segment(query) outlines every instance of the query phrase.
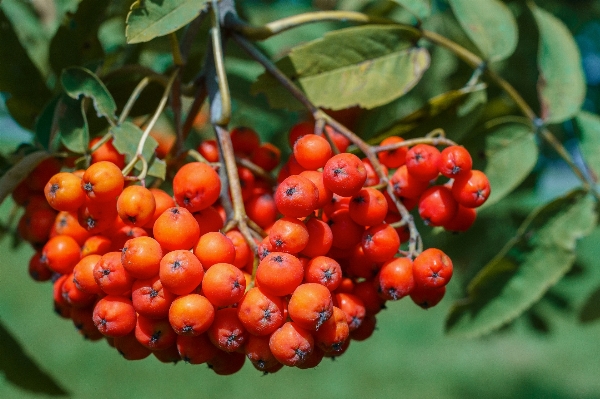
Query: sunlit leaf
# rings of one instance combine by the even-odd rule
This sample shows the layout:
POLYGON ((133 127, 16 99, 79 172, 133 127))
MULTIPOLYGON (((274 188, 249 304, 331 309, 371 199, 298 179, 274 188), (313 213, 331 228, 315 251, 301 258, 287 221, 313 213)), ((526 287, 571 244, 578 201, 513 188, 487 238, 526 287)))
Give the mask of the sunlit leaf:
POLYGON ((538 154, 538 148, 530 127, 526 125, 515 123, 509 123, 498 128, 492 133, 485 136, 485 155, 486 165, 484 171, 488 178, 492 189, 490 196, 486 202, 485 207, 495 203, 511 192, 530 174, 537 162, 538 154))
POLYGON ((76 99, 63 95, 58 105, 58 131, 61 140, 67 149, 76 153, 81 154, 85 153, 89 145, 89 130, 87 120, 84 109, 84 98, 76 99))
POLYGON ((424 19, 428 17, 431 13, 431 7, 428 0, 392 0, 399 4, 420 19, 424 19))
POLYGON ((139 0, 132 4, 131 11, 127 17, 127 23, 126 34, 128 43, 134 43, 145 42, 157 37, 171 33, 186 25, 198 16, 208 0, 139 0))
POLYGON ((25 351, 21 345, 5 327, 0 320, 0 370, 8 381, 24 390, 32 392, 55 396, 67 396, 68 392, 51 376, 40 367, 25 351))
POLYGON ((591 233, 596 224, 597 217, 595 200, 581 191, 577 191, 558 199, 538 209, 522 224, 516 237, 507 243, 503 250, 477 274, 468 287, 468 298, 458 301, 451 310, 446 325, 449 334, 474 337, 487 334, 514 320, 534 304, 555 284, 560 280, 573 264, 576 258, 575 251, 577 240, 591 233))
MULTIPOLYGON (((143 135, 143 131, 137 126, 130 122, 125 122, 118 126, 111 127, 110 131, 114 137, 113 142, 114 147, 122 154, 126 155, 126 161, 129 162, 135 154, 140 141, 143 135)), ((158 146, 158 142, 152 136, 148 136, 144 144, 142 154, 144 158, 148 163, 148 175, 164 179, 166 172, 166 165, 163 161, 156 158, 155 151, 158 146)), ((142 169, 142 162, 138 162, 135 167, 138 171, 142 169)))
POLYGON ((0 176, 0 203, 2 203, 6 198, 17 186, 20 182, 24 180, 37 165, 46 159, 51 157, 51 153, 44 151, 38 151, 26 155, 4 174, 5 175, 0 176))
MULTIPOLYGON (((348 108, 357 105, 368 109, 385 104, 403 95, 415 86, 429 66, 430 59, 428 51, 424 48, 414 47, 412 42, 407 39, 412 35, 403 28, 388 26, 365 26, 343 29, 326 34, 323 38, 293 48, 289 55, 277 62, 277 66, 301 88, 313 104, 334 110, 348 108)), ((253 94, 262 93, 267 95, 270 105, 277 108, 299 109, 300 105, 271 75, 264 73, 253 86, 253 94)))
POLYGON ((581 150, 587 164, 594 174, 596 179, 600 178, 600 116, 587 112, 583 111, 578 114, 576 119, 577 125, 581 133, 581 150))
POLYGON ((451 6, 457 19, 469 37, 487 60, 494 61, 505 59, 513 53, 516 47, 518 39, 518 30, 516 21, 510 9, 503 3, 497 0, 448 0, 451 6))
POLYGON ((564 23, 548 12, 530 3, 533 14, 539 29, 538 69, 540 73, 538 83, 538 90, 541 106, 541 118, 548 123, 558 123, 574 116, 580 109, 585 98, 586 90, 585 78, 581 62, 581 57, 576 42, 564 23))
POLYGON ((94 108, 99 116, 103 116, 111 120, 115 121, 116 117, 115 113, 117 108, 114 100, 106 87, 95 74, 87 69, 80 67, 71 67, 64 70, 61 76, 61 82, 68 95, 75 99, 82 95, 93 99, 94 108))
POLYGON ((24 48, 22 47, 10 21, 6 17, 4 13, 0 8, 0 61, 0 91, 10 93, 6 105, 13 118, 23 127, 29 128, 33 126, 35 118, 52 95, 45 84, 44 80, 39 71, 32 62, 24 48))

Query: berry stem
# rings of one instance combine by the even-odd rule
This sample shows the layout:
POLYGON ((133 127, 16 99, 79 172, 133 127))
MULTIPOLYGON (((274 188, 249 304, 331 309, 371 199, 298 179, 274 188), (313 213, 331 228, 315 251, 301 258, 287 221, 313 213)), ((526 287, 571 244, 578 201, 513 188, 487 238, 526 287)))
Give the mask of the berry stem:
POLYGON ((212 120, 212 123, 221 126, 227 126, 231 117, 231 101, 229 88, 224 64, 223 51, 220 26, 219 10, 217 0, 212 0, 212 14, 212 27, 211 32, 213 56, 214 56, 214 65, 216 72, 219 89, 220 99, 220 114, 217 118, 212 120))

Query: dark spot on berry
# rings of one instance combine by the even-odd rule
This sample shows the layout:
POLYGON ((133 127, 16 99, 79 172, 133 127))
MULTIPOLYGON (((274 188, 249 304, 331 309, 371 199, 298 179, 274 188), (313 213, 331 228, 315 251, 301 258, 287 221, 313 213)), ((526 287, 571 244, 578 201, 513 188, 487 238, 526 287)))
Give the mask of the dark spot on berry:
POLYGON ((93 217, 88 217, 86 221, 86 223, 88 227, 88 229, 93 229, 95 227, 96 223, 95 219, 91 218, 93 217))
POLYGON ((333 171, 334 176, 336 176, 336 177, 341 174, 346 174, 345 170, 343 168, 339 167, 337 169, 336 167, 333 171))
POLYGON ((281 247, 284 243, 281 239, 276 239, 275 242, 275 246, 277 247, 281 247))
POLYGON ((478 191, 477 189, 476 195, 477 199, 483 198, 484 196, 483 190, 479 189, 478 191))
POLYGON ((60 188, 58 184, 57 183, 53 183, 55 184, 52 184, 50 188, 50 192, 51 194, 55 194, 59 189, 60 188))
POLYGON ((83 323, 74 323, 76 329, 78 330, 82 330, 83 328, 83 323))
POLYGON ((264 360, 259 360, 256 362, 256 366, 260 369, 261 369, 261 370, 265 368, 266 364, 264 360))
POLYGON ((263 318, 268 321, 272 320, 271 319, 271 310, 267 308, 267 309, 264 310, 263 314, 263 318))
POLYGON ((416 153, 415 156, 415 161, 419 162, 423 160, 424 160, 424 158, 422 154, 420 153, 416 153))
POLYGON ((191 359, 187 356, 182 356, 182 360, 186 363, 190 363, 191 359))
POLYGON ((335 352, 337 352, 341 350, 343 346, 343 342, 337 342, 333 344, 332 343, 331 349, 335 352))
POLYGON ((231 334, 227 339, 225 345, 228 347, 234 344, 236 340, 239 337, 235 334, 231 334))
POLYGON ((102 318, 99 323, 102 326, 106 326, 107 323, 106 319, 102 318))
POLYGON ((307 352, 300 349, 301 348, 296 348, 298 349, 295 349, 295 353, 299 358, 299 359, 303 361, 306 357, 308 353, 307 352))
POLYGON ((125 254, 128 248, 127 247, 123 247, 121 251, 124 255, 125 254))
POLYGON ((136 222, 136 217, 134 216, 128 216, 128 221, 133 224, 137 223, 136 222))
POLYGON ((277 255, 272 258, 274 262, 281 263, 283 262, 283 257, 281 255, 277 255))
POLYGON ((238 280, 235 280, 233 283, 233 289, 239 289, 241 286, 238 280))
POLYGON ((175 260, 172 265, 172 267, 171 265, 172 270, 177 270, 180 266, 181 268, 181 262, 179 260, 175 260))
POLYGON ((326 309, 319 312, 319 316, 317 322, 316 329, 318 330, 324 322, 326 322, 331 316, 332 312, 327 309, 326 309))
POLYGON ((102 271, 102 275, 105 276, 109 275, 111 273, 110 269, 105 269, 102 271))
POLYGON ((180 213, 178 208, 174 207, 172 208, 171 208, 170 212, 174 215, 176 215, 180 213))
POLYGON ((185 197, 183 201, 184 206, 189 206, 191 204, 191 200, 187 197, 185 197))
POLYGON ((439 277, 439 273, 437 272, 433 272, 431 276, 431 278, 432 278, 434 279, 439 277))
POLYGON ((160 338, 162 332, 160 331, 156 331, 150 338, 150 342, 151 344, 155 344, 160 338))
POLYGON ((360 204, 365 203, 366 203, 366 199, 362 196, 357 196, 352 199, 352 202, 360 204))
POLYGON ((292 196, 297 192, 296 187, 289 187, 285 192, 286 196, 292 196))
POLYGON ((65 217, 61 217, 59 221, 59 227, 66 227, 68 223, 67 218, 65 217))
POLYGON ((154 298, 158 296, 159 292, 152 288, 149 294, 150 298, 154 298))
POLYGON ((390 287, 388 290, 388 295, 394 300, 400 299, 399 298, 398 292, 394 287, 390 287))
POLYGON ((83 187, 85 191, 90 192, 94 191, 93 190, 93 186, 92 183, 88 182, 86 183, 85 183, 83 187))
POLYGON ((332 270, 328 269, 323 272, 323 274, 324 280, 329 281, 332 279, 333 275, 334 274, 332 270))
POLYGON ((193 327, 189 325, 185 325, 182 329, 182 332, 187 333, 189 333, 193 332, 193 327))
POLYGON ((118 349, 118 353, 122 356, 125 357, 125 353, 123 351, 119 350, 118 349))
POLYGON ((451 171, 451 174, 454 175, 458 174, 461 170, 462 169, 458 166, 457 165, 453 166, 453 167, 451 171))
POLYGON ((373 235, 371 234, 366 234, 365 237, 365 242, 369 243, 372 242, 373 238, 373 235))

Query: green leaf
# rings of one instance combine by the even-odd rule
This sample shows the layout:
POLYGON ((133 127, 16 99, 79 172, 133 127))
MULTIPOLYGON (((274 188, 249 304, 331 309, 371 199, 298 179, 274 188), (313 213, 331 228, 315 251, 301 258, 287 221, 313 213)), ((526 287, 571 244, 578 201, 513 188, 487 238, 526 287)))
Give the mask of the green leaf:
POLYGON ((24 180, 37 165, 46 159, 51 157, 51 153, 44 151, 36 151, 25 156, 20 160, 2 176, 0 178, 0 204, 4 201, 9 194, 12 193, 19 183, 24 180))
POLYGON ((107 8, 111 2, 107 1, 88 0, 84 0, 79 3, 77 10, 74 14, 68 13, 62 24, 58 29, 50 43, 50 65, 58 77, 65 68, 76 65, 84 65, 91 61, 102 60, 104 56, 104 53, 98 37, 98 29, 104 20, 107 8))
POLYGON ((132 4, 130 12, 127 17, 127 25, 126 30, 127 42, 131 44, 133 43, 146 42, 156 37, 163 36, 175 31, 186 25, 198 16, 208 0, 138 0, 132 4))
POLYGON ((32 128, 36 117, 49 99, 51 95, 40 72, 32 62, 25 50, 21 45, 12 25, 0 8, 0 61, 0 92, 6 92, 11 95, 5 103, 12 117, 22 126, 26 128, 32 128))
POLYGON ((531 3, 531 9, 539 30, 538 68, 540 73, 538 81, 538 93, 541 105, 541 118, 548 123, 559 123, 574 116, 580 109, 585 98, 586 86, 584 74, 581 63, 581 57, 576 43, 572 35, 564 24, 553 15, 531 3))
POLYGON ((61 82, 65 90, 70 97, 77 99, 82 95, 93 99, 93 103, 99 117, 103 116, 116 123, 116 113, 117 107, 114 100, 101 80, 92 72, 87 69, 80 67, 71 67, 64 70, 61 75, 61 82))
POLYGON ((576 191, 547 204, 533 212, 521 226, 517 234, 490 263, 483 268, 468 285, 468 298, 457 302, 452 308, 446 323, 447 333, 469 337, 476 337, 487 334, 502 327, 522 314, 534 304, 555 284, 559 281, 575 262, 575 250, 577 240, 590 233, 596 225, 597 217, 595 199, 581 191, 576 191))
POLYGON ((419 19, 424 19, 428 17, 431 13, 431 7, 428 0, 392 0, 399 4, 419 19))
POLYGON ((492 189, 490 196, 484 205, 489 206, 498 201, 514 190, 532 171, 537 162, 538 156, 538 148, 530 127, 526 125, 517 123, 510 123, 500 127, 485 137, 485 153, 486 165, 484 171, 488 178, 492 189))
POLYGON ((58 133, 62 142, 65 146, 69 150, 79 154, 83 154, 87 151, 89 144, 89 130, 84 108, 84 98, 76 99, 63 95, 57 106, 58 118, 58 133))
POLYGON ((24 349, 18 341, 5 327, 0 320, 0 369, 4 374, 6 379, 13 384, 27 391, 55 396, 68 396, 69 393, 50 375, 40 368, 40 366, 26 353, 24 349))
POLYGON ((600 287, 598 287, 587 299, 579 313, 579 321, 583 323, 593 322, 600 319, 600 287))
POLYGON ((485 1, 477 0, 449 0, 455 16, 467 35, 473 42, 481 52, 486 60, 492 61, 496 61, 504 59, 510 56, 516 49, 518 38, 518 30, 516 21, 510 9, 503 3, 497 0, 489 0, 485 1))
MULTIPOLYGON (((111 127, 110 131, 114 137, 113 144, 120 154, 124 154, 128 163, 135 154, 139 143, 143 135, 143 131, 133 123, 127 121, 118 126, 111 127)), ((158 143, 152 136, 148 136, 144 144, 142 154, 148 165, 148 175, 164 179, 166 174, 166 164, 161 160, 156 158, 155 153, 158 143)), ((142 163, 138 162, 135 166, 136 170, 142 170, 142 163)))
POLYGON ((585 111, 581 111, 576 118, 577 125, 581 134, 581 149, 584 158, 587 164, 595 176, 597 181, 600 177, 600 116, 585 111))
MULTIPOLYGON (((428 51, 423 48, 414 47, 410 40, 410 32, 402 28, 391 26, 364 26, 338 30, 327 34, 322 38, 293 48, 289 55, 277 62, 277 66, 299 87, 316 106, 328 108, 335 110, 348 108, 356 105, 369 109, 388 103, 406 93, 416 85, 429 66, 430 60, 428 51)), ((299 109, 300 105, 271 75, 263 73, 253 86, 253 94, 262 93, 266 94, 271 105, 276 108, 299 109)))

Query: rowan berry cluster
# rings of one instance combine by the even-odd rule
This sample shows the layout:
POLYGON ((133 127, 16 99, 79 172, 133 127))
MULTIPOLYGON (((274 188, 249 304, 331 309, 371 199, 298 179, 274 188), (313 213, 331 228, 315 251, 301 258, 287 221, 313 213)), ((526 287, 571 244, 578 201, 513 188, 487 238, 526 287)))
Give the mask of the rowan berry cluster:
MULTIPOLYGON (((388 301, 410 296, 422 308, 434 307, 443 297, 454 268, 449 257, 434 247, 415 254, 402 250, 400 244, 411 239, 407 224, 371 162, 346 151, 351 141, 327 126, 325 134, 314 134, 314 123, 300 123, 289 132, 293 153, 280 170, 276 187, 271 185, 267 174, 278 166, 281 152, 272 144, 262 143, 251 128, 236 128, 229 133, 234 152, 240 161, 237 169, 245 210, 256 236, 250 243, 238 229, 228 227, 222 202, 218 142, 205 140, 196 150, 206 162, 191 162, 180 167, 172 180, 172 195, 160 189, 132 183, 122 174, 123 160, 109 141, 95 151, 88 169, 63 173, 57 159, 44 160, 13 193, 14 200, 27 209, 19 225, 20 235, 39 249, 29 264, 30 276, 39 281, 53 280, 55 309, 62 317, 71 318, 83 335, 92 340, 105 338, 128 360, 142 359, 152 354, 164 362, 183 360, 193 364, 207 363, 217 374, 231 374, 242 368, 246 358, 261 372, 275 372, 284 366, 315 367, 325 357, 337 357, 346 351, 352 339, 360 341, 372 336, 378 315, 388 301)), ((475 209, 490 196, 489 182, 482 172, 471 170, 472 160, 465 148, 451 145, 440 152, 434 145, 421 144, 378 151, 378 158, 391 182, 394 194, 406 208, 417 207, 425 223, 455 231, 465 231, 475 220, 475 209), (430 185, 441 175, 451 180, 444 184, 430 185)), ((381 147, 404 142, 397 136, 382 141, 381 147)))

